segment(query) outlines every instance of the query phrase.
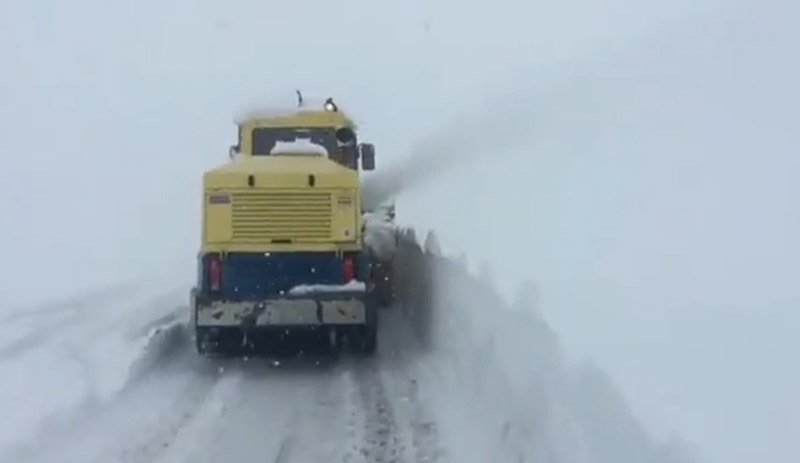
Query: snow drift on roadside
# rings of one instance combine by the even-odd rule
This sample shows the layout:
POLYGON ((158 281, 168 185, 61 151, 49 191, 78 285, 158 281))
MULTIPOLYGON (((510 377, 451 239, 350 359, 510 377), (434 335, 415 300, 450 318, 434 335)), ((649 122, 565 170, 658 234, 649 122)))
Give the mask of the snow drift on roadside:
POLYGON ((611 381, 600 369, 588 362, 573 364, 565 358, 556 335, 536 310, 533 286, 523 289, 510 307, 486 280, 470 274, 466 267, 449 259, 431 258, 429 268, 437 289, 433 294, 435 341, 430 360, 419 365, 426 377, 421 387, 437 386, 426 393, 435 397, 441 430, 452 461, 471 462, 604 463, 672 463, 694 461, 697 457, 690 445, 679 441, 659 442, 647 434, 611 381))
POLYGON ((158 329, 181 320, 175 309, 185 300, 185 291, 174 292, 161 287, 133 285, 86 294, 81 298, 58 305, 53 304, 21 313, 6 315, 0 324, 3 341, 0 345, 0 407, 4 412, 0 420, 0 458, 9 446, 35 439, 40 429, 51 419, 71 412, 80 407, 109 400, 140 372, 151 366, 148 350, 158 329))

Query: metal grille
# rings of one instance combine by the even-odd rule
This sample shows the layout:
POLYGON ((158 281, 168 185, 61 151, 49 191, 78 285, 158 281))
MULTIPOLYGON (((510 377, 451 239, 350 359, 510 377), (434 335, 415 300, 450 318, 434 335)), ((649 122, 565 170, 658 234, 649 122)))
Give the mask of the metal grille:
POLYGON ((306 240, 329 239, 331 235, 332 198, 330 193, 322 192, 290 192, 270 191, 272 192, 233 193, 232 198, 232 232, 234 240, 245 241, 306 240))

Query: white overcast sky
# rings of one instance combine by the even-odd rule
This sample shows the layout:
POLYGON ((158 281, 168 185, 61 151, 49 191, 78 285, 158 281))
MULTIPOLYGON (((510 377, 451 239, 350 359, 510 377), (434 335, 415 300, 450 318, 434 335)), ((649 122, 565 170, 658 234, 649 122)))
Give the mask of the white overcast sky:
POLYGON ((58 297, 119 280, 157 274, 189 285, 198 244, 201 171, 223 161, 235 134, 231 119, 238 109, 280 95, 291 103, 295 87, 319 97, 333 96, 362 122, 363 136, 376 143, 380 170, 415 152, 437 157, 444 148, 424 150, 457 115, 470 129, 449 128, 465 155, 481 162, 442 174, 404 193, 397 205, 401 222, 438 230, 445 251, 467 254, 472 262, 488 261, 506 291, 525 278, 539 282, 545 312, 572 351, 596 358, 618 381, 638 412, 654 430, 674 430, 700 442, 712 462, 792 461, 800 457, 791 440, 798 436, 792 418, 800 413, 800 377, 796 365, 800 263, 797 172, 798 34, 792 30, 800 6, 789 1, 604 1, 524 2, 519 0, 370 2, 365 0, 292 2, 155 0, 132 2, 91 0, 30 2, 7 0, 0 5, 0 153, 4 162, 0 174, 0 244, 5 261, 0 289, 9 305, 58 297), (469 145, 485 136, 499 147, 470 152, 469 145))

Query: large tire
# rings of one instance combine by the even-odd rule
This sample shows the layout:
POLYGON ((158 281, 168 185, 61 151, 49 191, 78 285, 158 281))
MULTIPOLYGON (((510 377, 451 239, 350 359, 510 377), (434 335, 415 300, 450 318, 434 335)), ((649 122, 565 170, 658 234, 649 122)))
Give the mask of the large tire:
POLYGON ((205 329, 195 327, 194 333, 195 347, 197 353, 201 355, 205 355, 209 353, 209 348, 208 335, 205 329))
POLYGON ((365 356, 370 357, 374 355, 377 349, 379 318, 379 311, 376 307, 372 307, 371 313, 368 313, 367 322, 365 325, 359 328, 358 344, 359 354, 365 356))
POLYGON ((214 334, 207 328, 201 328, 197 327, 195 330, 195 346, 198 354, 206 356, 223 357, 230 357, 238 354, 239 347, 236 342, 241 339, 240 333, 224 331, 214 334))
POLYGON ((364 328, 359 337, 358 349, 360 355, 369 356, 373 356, 377 349, 377 331, 376 327, 368 325, 368 326, 364 328))
POLYGON ((208 328, 199 328, 195 328, 195 346, 197 353, 204 356, 213 355, 218 355, 222 349, 222 337, 218 335, 214 336, 208 328))

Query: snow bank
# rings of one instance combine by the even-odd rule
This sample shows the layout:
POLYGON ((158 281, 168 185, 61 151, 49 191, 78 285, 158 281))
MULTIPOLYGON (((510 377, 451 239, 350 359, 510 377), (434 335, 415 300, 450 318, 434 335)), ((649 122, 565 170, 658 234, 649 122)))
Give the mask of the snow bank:
POLYGON ((531 285, 522 289, 510 308, 490 284, 445 260, 437 260, 433 270, 438 289, 433 293, 438 360, 453 368, 437 368, 440 379, 462 394, 448 394, 453 401, 463 400, 465 415, 449 417, 450 437, 460 442, 450 447, 464 453, 455 461, 515 461, 523 454, 526 461, 584 463, 672 463, 692 461, 687 447, 682 444, 668 445, 657 442, 647 434, 605 373, 590 362, 572 364, 561 350, 557 336, 537 310, 535 288, 531 285), (482 433, 477 436, 465 429, 464 423, 474 423, 465 427, 475 430, 478 422, 482 433))
POLYGON ((111 400, 132 377, 132 367, 154 335, 153 321, 175 311, 178 304, 185 301, 185 291, 168 290, 164 287, 139 286, 125 288, 99 296, 95 293, 65 305, 52 305, 4 319, 2 324, 0 350, 0 407, 4 412, 0 418, 0 457, 9 446, 35 436, 37 430, 50 418, 86 405, 111 400))
POLYGON ((571 362, 562 350, 557 336, 536 309, 536 287, 529 285, 520 290, 514 303, 508 305, 485 277, 473 275, 463 263, 428 253, 419 248, 416 255, 425 257, 411 271, 414 275, 409 285, 419 292, 431 291, 406 304, 413 310, 428 304, 433 308, 411 316, 424 317, 432 332, 426 341, 427 354, 418 364, 420 393, 436 404, 438 430, 449 453, 448 460, 467 463, 535 461, 539 463, 684 463, 697 460, 689 445, 678 441, 658 442, 647 433, 604 372, 590 362, 571 362))

